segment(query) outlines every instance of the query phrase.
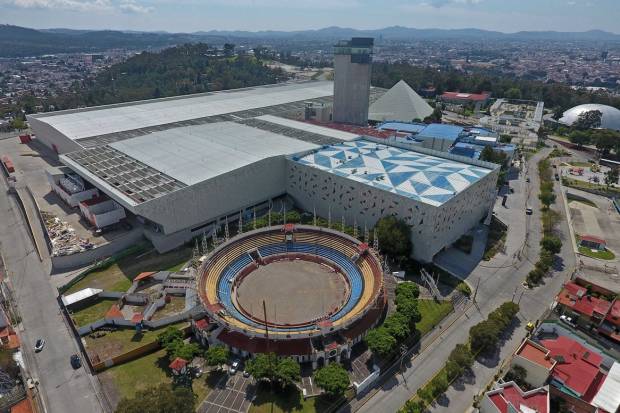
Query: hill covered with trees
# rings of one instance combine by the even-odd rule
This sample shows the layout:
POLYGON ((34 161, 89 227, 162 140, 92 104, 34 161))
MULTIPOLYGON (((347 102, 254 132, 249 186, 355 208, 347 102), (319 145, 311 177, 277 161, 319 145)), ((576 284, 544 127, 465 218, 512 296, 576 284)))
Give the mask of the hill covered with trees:
POLYGON ((226 55, 215 56, 212 48, 203 43, 182 45, 164 50, 158 53, 146 52, 139 54, 100 73, 95 79, 84 84, 75 84, 72 92, 49 100, 48 104, 53 104, 56 110, 72 108, 80 106, 92 106, 163 97, 239 88, 274 83, 286 79, 286 75, 283 71, 269 68, 253 56, 241 55, 235 56, 230 48, 226 55))

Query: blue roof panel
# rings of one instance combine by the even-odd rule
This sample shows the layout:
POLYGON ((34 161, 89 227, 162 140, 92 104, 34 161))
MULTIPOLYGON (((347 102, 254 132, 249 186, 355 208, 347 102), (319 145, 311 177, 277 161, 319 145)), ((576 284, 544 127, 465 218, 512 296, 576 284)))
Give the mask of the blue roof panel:
POLYGON ((418 152, 380 144, 361 139, 321 148, 299 159, 291 158, 296 162, 354 180, 379 189, 394 193, 435 206, 439 206, 492 171, 490 169, 444 158, 428 155, 418 152), (332 157, 331 162, 325 160, 332 157))

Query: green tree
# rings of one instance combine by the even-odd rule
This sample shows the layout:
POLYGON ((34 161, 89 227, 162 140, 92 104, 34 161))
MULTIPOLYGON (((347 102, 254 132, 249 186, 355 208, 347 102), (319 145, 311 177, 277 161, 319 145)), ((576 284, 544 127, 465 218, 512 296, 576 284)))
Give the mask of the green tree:
POLYGON ((558 237, 550 235, 548 235, 543 237, 543 238, 540 242, 540 246, 541 244, 542 248, 552 253, 553 254, 557 254, 561 251, 562 243, 562 242, 558 237))
POLYGON ((195 396, 190 388, 180 386, 173 389, 170 385, 162 384, 156 387, 150 387, 144 390, 138 390, 133 398, 122 398, 116 409, 116 413, 193 413, 195 409, 196 400, 195 396))
POLYGON ((486 351, 495 347, 499 339, 497 330, 493 324, 487 321, 483 321, 471 327, 469 333, 471 346, 474 351, 486 351))
POLYGON ((553 192, 549 191, 543 191, 539 194, 539 198, 545 209, 549 209, 550 205, 554 203, 556 199, 556 195, 553 192))
POLYGON ((338 363, 330 363, 330 364, 318 370, 314 376, 316 384, 331 396, 342 396, 350 384, 350 379, 346 370, 338 363))
POLYGON ((278 362, 275 373, 276 379, 284 386, 292 385, 295 381, 299 381, 301 376, 301 371, 300 364, 292 358, 288 357, 280 360, 278 362))
POLYGON ((415 283, 410 281, 406 281, 401 283, 397 284, 395 291, 395 295, 398 297, 416 299, 418 298, 420 293, 418 285, 415 283))
POLYGON ((393 258, 399 259, 403 259, 409 256, 412 252, 411 235, 411 228, 404 221, 392 216, 380 218, 375 227, 375 233, 378 237, 381 250, 386 254, 393 258))
POLYGON ((162 347, 166 347, 170 343, 179 340, 183 340, 183 331, 173 327, 169 327, 159 334, 158 333, 157 339, 159 343, 162 347))
POLYGON ((229 357, 229 350, 225 347, 220 345, 218 346, 211 346, 206 350, 205 355, 206 361, 209 366, 216 366, 224 364, 228 361, 229 357))
POLYGON ((246 369, 254 378, 259 379, 263 378, 265 379, 272 380, 276 377, 277 358, 274 353, 264 354, 266 353, 258 353, 255 357, 251 359, 246 362, 246 369))
POLYGON ((397 305, 397 312, 407 317, 408 320, 411 327, 415 327, 415 324, 421 320, 421 315, 419 309, 418 301, 417 300, 406 298, 408 299, 399 299, 397 305))
POLYGON ((521 99, 522 96, 521 91, 518 87, 513 87, 506 92, 506 98, 511 99, 521 99))
POLYGON ((588 111, 585 111, 579 114, 578 118, 572 126, 577 129, 584 130, 596 128, 600 127, 602 118, 602 112, 598 110, 592 110, 588 111))
POLYGON ((463 368, 468 368, 472 366, 474 361, 473 355, 466 344, 457 344, 449 356, 449 360, 453 361, 463 368))
POLYGON ((200 346, 195 343, 186 343, 182 340, 177 340, 168 343, 165 347, 168 357, 172 360, 178 357, 186 360, 191 361, 196 355, 200 353, 200 346))
POLYGON ((605 183, 607 187, 607 188, 618 183, 620 169, 618 168, 611 168, 610 170, 606 172, 605 177, 605 183))
POLYGON ((488 145, 490 146, 485 146, 480 155, 479 159, 483 161, 494 163, 501 165, 505 167, 508 158, 507 157, 506 153, 494 150, 492 146, 488 145))
POLYGON ((404 340, 411 332, 410 327, 410 319, 406 315, 398 311, 387 317, 383 325, 383 326, 389 333, 393 337, 398 341, 404 340))
POLYGON ((375 354, 382 356, 387 356, 393 351, 396 346, 397 342, 396 340, 385 327, 377 327, 379 328, 372 329, 366 334, 365 340, 367 344, 369 349, 375 354))
POLYGON ((575 144, 579 147, 581 147, 590 143, 591 142, 591 138, 590 134, 584 131, 576 130, 570 133, 568 137, 569 137, 570 142, 575 144))
POLYGON ((400 413, 424 413, 426 410, 426 405, 424 401, 422 400, 412 401, 414 400, 408 400, 403 407, 399 412, 400 413))

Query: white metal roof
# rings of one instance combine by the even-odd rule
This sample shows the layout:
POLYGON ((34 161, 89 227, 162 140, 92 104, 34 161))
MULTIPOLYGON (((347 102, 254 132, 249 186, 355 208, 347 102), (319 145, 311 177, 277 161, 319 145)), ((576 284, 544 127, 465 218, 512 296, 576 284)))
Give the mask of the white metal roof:
POLYGON ((616 412, 620 406, 620 363, 614 362, 614 363, 607 376, 603 384, 592 401, 592 404, 608 412, 616 412))
POLYGON ((104 106, 46 114, 34 115, 39 121, 47 123, 72 140, 182 121, 276 105, 333 95, 333 82, 327 81, 278 85, 273 85, 212 93, 142 101, 125 104, 104 106))
POLYGON ((91 297, 97 295, 103 291, 102 289, 90 288, 85 288, 74 293, 67 295, 62 295, 62 300, 65 306, 68 306, 83 300, 91 297))
POLYGON ((287 137, 267 131, 232 122, 220 122, 193 126, 171 129, 113 143, 111 147, 187 185, 191 185, 237 169, 263 159, 280 155, 287 155, 319 148, 318 145, 287 137))
POLYGON ((304 122, 294 120, 271 115, 258 116, 257 119, 300 130, 318 134, 346 141, 350 141, 359 137, 358 135, 348 132, 304 122))

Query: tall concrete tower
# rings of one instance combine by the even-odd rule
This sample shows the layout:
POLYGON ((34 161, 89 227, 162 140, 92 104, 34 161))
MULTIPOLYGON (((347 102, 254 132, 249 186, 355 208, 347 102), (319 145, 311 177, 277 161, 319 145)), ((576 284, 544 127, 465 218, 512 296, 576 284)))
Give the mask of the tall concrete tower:
POLYGON ((333 120, 336 122, 360 125, 366 125, 368 118, 371 73, 373 38, 352 38, 351 40, 338 42, 334 47, 334 93, 333 120))

